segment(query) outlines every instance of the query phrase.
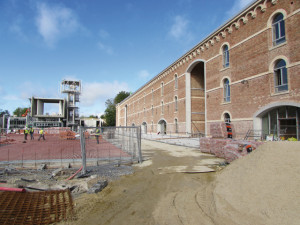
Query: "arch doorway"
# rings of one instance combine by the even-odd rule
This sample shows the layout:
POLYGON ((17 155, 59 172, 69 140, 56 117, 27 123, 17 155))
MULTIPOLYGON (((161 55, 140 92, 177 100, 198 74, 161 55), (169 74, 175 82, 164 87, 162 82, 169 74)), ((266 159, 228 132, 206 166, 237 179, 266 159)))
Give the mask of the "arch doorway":
POLYGON ((143 122, 141 127, 141 131, 143 134, 147 134, 147 123, 145 122, 143 122))
POLYGON ((158 123, 158 133, 162 134, 166 134, 167 130, 167 124, 165 120, 160 120, 158 123))
POLYGON ((293 104, 287 105, 275 105, 271 106, 257 114, 256 119, 260 119, 260 125, 262 132, 264 136, 272 135, 276 138, 283 140, 286 140, 290 138, 294 138, 300 141, 300 107, 293 104))
MULTIPOLYGON (((205 126, 205 111, 206 113, 205 104, 205 65, 203 61, 196 61, 191 65, 187 71, 187 73, 190 73, 190 98, 191 96, 190 103, 190 112, 188 112, 188 106, 187 109, 187 114, 191 115, 190 116, 190 119, 187 116, 187 126, 189 126, 188 124, 188 120, 192 121, 189 123, 191 123, 190 127, 191 133, 200 133, 205 134, 206 131, 205 126)), ((187 94, 189 91, 187 86, 187 88, 187 94)), ((187 128, 188 131, 188 127, 187 128)))

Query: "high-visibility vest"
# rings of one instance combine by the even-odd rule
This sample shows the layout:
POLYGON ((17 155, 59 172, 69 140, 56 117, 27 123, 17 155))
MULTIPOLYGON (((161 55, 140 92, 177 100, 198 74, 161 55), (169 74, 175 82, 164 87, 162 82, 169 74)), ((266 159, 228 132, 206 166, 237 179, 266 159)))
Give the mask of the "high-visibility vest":
POLYGON ((100 129, 96 129, 96 132, 95 132, 98 137, 100 134, 100 129))
POLYGON ((27 128, 24 130, 25 135, 26 134, 30 133, 29 132, 27 128))
POLYGON ((43 134, 44 132, 45 131, 41 130, 40 129, 39 134, 43 134))

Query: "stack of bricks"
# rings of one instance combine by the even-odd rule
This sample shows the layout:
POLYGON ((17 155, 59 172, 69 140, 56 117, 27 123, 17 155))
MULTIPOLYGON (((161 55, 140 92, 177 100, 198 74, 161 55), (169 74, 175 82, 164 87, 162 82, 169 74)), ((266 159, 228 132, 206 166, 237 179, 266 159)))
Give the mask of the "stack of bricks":
POLYGON ((223 158, 228 162, 232 162, 236 159, 248 154, 249 148, 247 152, 247 149, 250 145, 253 150, 260 146, 264 142, 246 141, 242 140, 224 139, 204 138, 200 138, 200 151, 206 153, 214 154, 218 157, 223 158))
MULTIPOLYGON (((212 138, 228 138, 228 135, 229 131, 227 130, 227 126, 225 122, 217 122, 215 123, 211 123, 210 126, 210 133, 212 138)), ((232 138, 236 137, 235 136, 235 130, 233 124, 230 124, 231 128, 230 134, 231 132, 232 134, 232 138)))

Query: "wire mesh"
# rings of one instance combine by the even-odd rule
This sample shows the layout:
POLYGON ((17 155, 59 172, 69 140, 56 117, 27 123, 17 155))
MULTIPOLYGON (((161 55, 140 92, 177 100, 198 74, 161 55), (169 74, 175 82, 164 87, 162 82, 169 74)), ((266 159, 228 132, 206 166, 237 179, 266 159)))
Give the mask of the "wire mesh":
MULTIPOLYGON (((1 139, 0 152, 0 164, 21 164, 30 163, 36 165, 42 163, 53 164, 62 163, 81 163, 82 159, 82 147, 80 141, 80 134, 72 131, 68 128, 47 128, 44 135, 45 141, 41 136, 38 129, 34 131, 33 135, 28 134, 26 137, 23 131, 5 134, 1 139)), ((85 143, 86 157, 87 161, 99 161, 130 160, 141 160, 140 141, 140 127, 131 127, 121 128, 117 127, 101 128, 101 132, 98 145, 95 131, 96 127, 85 127, 83 132, 85 143)))
POLYGON ((65 190, 54 191, 36 192, 0 192, 0 224, 14 225, 15 224, 25 224, 29 225, 33 224, 38 225, 50 224, 54 223, 71 218, 73 214, 73 204, 71 195, 69 189, 65 190))

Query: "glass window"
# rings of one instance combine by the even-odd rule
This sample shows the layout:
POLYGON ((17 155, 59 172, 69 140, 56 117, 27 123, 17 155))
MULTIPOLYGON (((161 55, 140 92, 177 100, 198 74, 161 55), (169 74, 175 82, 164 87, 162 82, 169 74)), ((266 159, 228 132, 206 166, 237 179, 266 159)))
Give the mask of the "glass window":
POLYGON ((279 60, 275 65, 274 71, 275 85, 275 92, 280 92, 289 90, 288 89, 288 80, 287 73, 286 64, 284 60, 279 60))
POLYGON ((284 107, 280 107, 278 110, 278 118, 286 118, 286 108, 284 107))
POLYGON ((164 111, 164 104, 162 100, 161 105, 161 112, 163 115, 164 111))
POLYGON ((281 14, 278 14, 274 17, 272 26, 273 32, 273 44, 274 46, 282 43, 285 42, 286 38, 285 37, 285 23, 283 18, 283 14, 279 13, 281 14))
POLYGON ((223 66, 224 68, 229 67, 229 49, 227 45, 226 44, 223 48, 223 66))
POLYGON ((175 97, 175 110, 177 113, 178 109, 178 99, 176 95, 175 97))
POLYGON ((296 113, 297 109, 296 107, 288 106, 287 107, 287 117, 290 118, 296 118, 297 112, 296 113))
POLYGON ((277 126, 278 128, 277 123, 278 119, 277 118, 277 109, 273 110, 270 113, 270 134, 277 134, 277 126))
POLYGON ((163 97, 164 93, 164 85, 165 84, 161 83, 161 94, 163 97))
POLYGON ((230 102, 230 86, 229 81, 230 80, 226 79, 224 81, 224 102, 230 102))

